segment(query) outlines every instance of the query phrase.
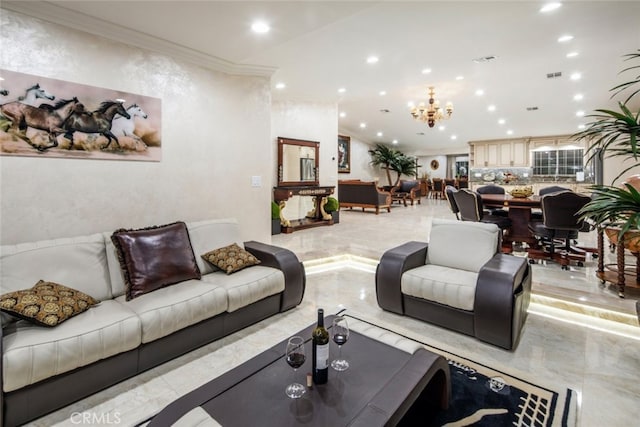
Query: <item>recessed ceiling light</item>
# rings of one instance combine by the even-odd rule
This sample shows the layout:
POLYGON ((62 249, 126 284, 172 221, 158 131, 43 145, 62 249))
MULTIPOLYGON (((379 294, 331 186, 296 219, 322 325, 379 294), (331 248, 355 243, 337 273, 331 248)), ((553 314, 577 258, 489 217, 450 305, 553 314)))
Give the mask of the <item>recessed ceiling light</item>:
POLYGON ((583 98, 584 98, 582 94, 576 94, 575 96, 574 94, 573 100, 578 101, 583 100, 583 98))
POLYGON ((5 79, 1 77, 0 76, 0 81, 3 81, 5 79))
POLYGON ((126 101, 126 100, 122 98, 119 98, 115 99, 115 101, 121 103, 125 103, 126 101))
POLYGON ((275 85, 276 90, 277 89, 284 89, 286 86, 286 84, 282 82, 280 82, 275 85))
POLYGON ((425 68, 421 70, 422 74, 428 74, 432 72, 432 69, 428 68, 425 68))
POLYGON ((578 124, 578 129, 585 129, 586 126, 584 124, 580 124, 579 126, 578 124))
POLYGON ((339 116, 342 118, 346 117, 346 113, 345 112, 341 112, 340 111, 339 116))
POLYGON ((578 56, 579 54, 580 53, 573 51, 575 52, 571 52, 567 53, 566 57, 569 58, 573 58, 578 56))
POLYGON ((398 140, 396 139, 395 139, 391 142, 395 145, 396 144, 398 144, 398 140))
POLYGON ((572 74, 571 73, 570 79, 573 80, 577 80, 581 79, 581 74, 577 72, 572 74))
POLYGON ((379 131, 379 133, 378 131, 376 135, 379 137, 382 137, 383 136, 383 132, 379 131))
POLYGON ((380 96, 384 96, 388 93, 387 92, 383 90, 384 91, 380 91, 379 94, 380 96))
POLYGON ((451 135, 450 139, 455 140, 457 139, 457 135, 451 135))
POLYGON ((513 130, 507 130, 507 135, 512 135, 513 134, 513 130))
POLYGON ((362 129, 366 128, 367 124, 366 126, 366 123, 362 122, 360 124, 360 128, 364 128, 362 129))
POLYGON ((555 10, 561 7, 562 5, 561 3, 555 2, 551 2, 553 3, 548 3, 544 4, 540 10, 540 12, 545 13, 547 13, 555 10))
POLYGON ((455 78, 455 79, 459 81, 464 79, 464 76, 460 75, 455 78))
POLYGON ((498 124, 502 125, 506 123, 506 120, 502 118, 501 118, 498 120, 498 124))
POLYGON ((496 106, 494 105, 489 105, 487 108, 488 111, 492 112, 496 110, 496 106))
POLYGON ((270 31, 270 27, 266 22, 262 21, 255 21, 251 26, 252 31, 259 34, 263 34, 266 33, 270 31))
POLYGON ((367 63, 370 64, 374 64, 378 62, 379 60, 380 59, 376 56, 369 56, 366 60, 367 63))
POLYGON ((338 91, 338 93, 344 93, 346 92, 346 88, 339 88, 338 91))
POLYGON ((581 110, 579 111, 577 111, 576 114, 577 117, 583 117, 585 114, 585 112, 581 110))
POLYGON ((574 38, 572 35, 566 34, 568 35, 563 35, 559 37, 557 41, 561 43, 567 42, 572 40, 574 38))
POLYGON ((441 131, 443 131, 447 128, 445 126, 441 125, 440 125, 438 129, 441 131))
POLYGON ((477 96, 481 96, 484 95, 484 91, 483 89, 479 89, 475 91, 475 95, 477 96))
POLYGON ((409 101, 407 104, 408 107, 411 108, 415 107, 415 103, 413 101, 409 101))

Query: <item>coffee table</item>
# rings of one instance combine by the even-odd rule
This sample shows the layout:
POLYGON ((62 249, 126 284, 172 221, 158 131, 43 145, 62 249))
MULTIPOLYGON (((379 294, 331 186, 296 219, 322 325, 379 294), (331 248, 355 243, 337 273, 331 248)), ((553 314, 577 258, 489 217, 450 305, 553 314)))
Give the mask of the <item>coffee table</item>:
MULTIPOLYGON (((225 427, 234 426, 267 425, 281 426, 302 424, 310 426, 358 426, 395 425, 409 417, 415 418, 424 417, 423 410, 447 407, 450 394, 449 368, 446 360, 441 356, 421 348, 411 354, 351 330, 349 340, 341 351, 351 365, 347 371, 337 372, 330 368, 328 384, 312 386, 300 399, 290 399, 285 394, 285 388, 293 379, 293 370, 285 361, 286 340, 278 344, 230 371, 178 399, 166 407, 149 422, 148 427, 173 425, 185 415, 196 409, 201 415, 203 410, 216 422, 225 427)), ((311 332, 315 324, 295 334, 309 338, 306 343, 307 361, 297 372, 296 382, 305 383, 306 373, 311 371, 311 332)), ((328 316, 324 323, 330 325, 334 316, 328 316)), ((331 351, 337 350, 332 343, 331 351)))

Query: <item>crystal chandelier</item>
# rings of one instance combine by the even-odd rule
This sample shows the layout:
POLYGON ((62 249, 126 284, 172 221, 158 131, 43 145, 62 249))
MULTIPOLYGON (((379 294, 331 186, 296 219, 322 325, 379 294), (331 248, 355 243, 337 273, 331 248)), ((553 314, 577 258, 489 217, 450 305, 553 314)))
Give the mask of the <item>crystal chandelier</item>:
POLYGON ((439 101, 434 99, 434 88, 432 85, 429 89, 429 95, 428 106, 423 101, 417 106, 413 107, 410 112, 414 119, 427 123, 430 128, 434 127, 436 121, 450 118, 453 111, 453 106, 451 102, 447 102, 444 111, 439 105, 439 101))

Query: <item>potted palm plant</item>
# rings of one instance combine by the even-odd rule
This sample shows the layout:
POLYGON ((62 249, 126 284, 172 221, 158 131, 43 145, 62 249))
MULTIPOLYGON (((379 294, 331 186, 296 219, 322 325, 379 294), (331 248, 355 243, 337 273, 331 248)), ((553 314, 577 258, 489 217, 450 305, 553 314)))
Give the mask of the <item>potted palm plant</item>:
POLYGON ((388 191, 397 186, 402 175, 413 176, 417 176, 417 166, 415 158, 410 157, 399 151, 382 144, 377 144, 375 148, 368 151, 372 158, 370 164, 374 166, 380 166, 385 171, 388 182, 388 186, 384 189, 388 191), (392 181, 391 172, 394 171, 397 175, 394 183, 392 181))
MULTIPOLYGON (((633 113, 629 104, 640 92, 637 86, 640 81, 640 75, 611 89, 613 93, 612 98, 625 92, 630 91, 625 100, 619 101, 617 110, 599 109, 589 116, 594 119, 582 131, 574 135, 575 140, 587 142, 588 163, 598 156, 605 158, 622 158, 624 166, 612 183, 628 172, 639 167, 638 158, 639 154, 638 141, 640 134, 640 112, 633 113)), ((635 252, 640 251, 640 185, 640 177, 636 176, 626 181, 622 187, 610 185, 592 185, 593 199, 580 212, 582 217, 591 220, 597 227, 604 228, 613 244, 622 238, 626 247, 635 252)), ((640 57, 640 53, 625 54, 626 60, 637 61, 640 57)), ((640 69, 640 65, 633 65, 623 69, 621 73, 640 69)))

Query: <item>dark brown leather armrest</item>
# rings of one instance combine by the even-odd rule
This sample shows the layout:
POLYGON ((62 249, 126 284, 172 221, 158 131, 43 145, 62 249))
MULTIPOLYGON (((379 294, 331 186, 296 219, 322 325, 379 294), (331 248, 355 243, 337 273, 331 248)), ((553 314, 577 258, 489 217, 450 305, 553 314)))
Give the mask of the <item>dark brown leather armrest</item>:
POLYGON ((451 393, 450 378, 450 372, 448 364, 444 357, 421 348, 417 350, 407 362, 373 398, 367 405, 348 425, 349 427, 396 426, 415 402, 420 398, 425 398, 438 405, 443 409, 447 408, 451 393))
POLYGON ((295 254, 291 251, 287 249, 254 241, 244 242, 245 249, 259 259, 263 265, 281 270, 285 277, 285 289, 282 294, 280 309, 281 312, 288 310, 298 305, 302 300, 304 294, 306 283, 306 277, 304 267, 295 254))
POLYGON ((514 309, 514 296, 521 293, 530 293, 531 281, 530 267, 526 259, 509 255, 498 253, 482 267, 479 273, 475 296, 474 311, 475 336, 483 340, 507 349, 513 349, 512 330, 514 323, 513 318, 526 315, 529 297, 524 299, 527 303, 514 309), (517 309, 525 311, 517 314, 517 309))
POLYGON ((394 312, 400 314, 404 314, 404 309, 402 301, 401 286, 400 288, 402 274, 408 270, 425 264, 428 245, 426 242, 411 241, 385 252, 381 258, 376 271, 376 293, 379 306, 385 310, 394 312))

